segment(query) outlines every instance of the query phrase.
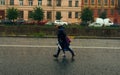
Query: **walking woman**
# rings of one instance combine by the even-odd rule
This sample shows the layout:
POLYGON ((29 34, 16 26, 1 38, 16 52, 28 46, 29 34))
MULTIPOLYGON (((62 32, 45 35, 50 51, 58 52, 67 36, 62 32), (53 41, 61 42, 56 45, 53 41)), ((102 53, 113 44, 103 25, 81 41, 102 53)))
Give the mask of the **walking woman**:
MULTIPOLYGON (((69 46, 70 46, 69 41, 68 43, 67 38, 64 27, 63 26, 59 26, 57 27, 58 29, 57 35, 58 41, 59 46, 60 45, 62 49, 64 54, 65 54, 65 51, 69 51, 71 53, 72 57, 72 59, 75 55, 73 51, 69 46)), ((58 58, 59 54, 61 50, 58 46, 58 50, 57 53, 53 55, 54 57, 58 58)))

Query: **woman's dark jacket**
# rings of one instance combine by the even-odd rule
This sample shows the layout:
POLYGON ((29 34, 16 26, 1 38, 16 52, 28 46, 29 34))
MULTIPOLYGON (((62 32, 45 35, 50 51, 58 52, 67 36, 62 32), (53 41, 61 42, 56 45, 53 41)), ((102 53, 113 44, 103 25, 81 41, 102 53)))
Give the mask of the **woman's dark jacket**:
POLYGON ((58 34, 57 32, 58 42, 62 48, 62 49, 66 49, 69 45, 69 44, 66 39, 66 34, 64 28, 64 26, 63 28, 62 26, 58 28, 58 34))

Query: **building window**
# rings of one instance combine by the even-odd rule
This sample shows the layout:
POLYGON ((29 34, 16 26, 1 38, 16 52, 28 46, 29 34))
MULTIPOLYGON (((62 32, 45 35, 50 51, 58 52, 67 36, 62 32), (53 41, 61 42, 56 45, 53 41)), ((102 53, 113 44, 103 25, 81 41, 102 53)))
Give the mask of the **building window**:
POLYGON ((32 6, 33 4, 33 0, 29 0, 29 6, 32 6))
POLYGON ((23 6, 23 0, 19 0, 19 5, 22 6, 23 6))
POLYGON ((68 14, 68 18, 72 18, 72 12, 69 12, 68 14))
POLYGON ((59 15, 60 17, 61 13, 62 12, 57 11, 56 14, 57 17, 59 15))
POLYGON ((107 6, 108 4, 108 0, 104 0, 104 5, 107 6))
POLYGON ((108 11, 108 9, 104 9, 104 12, 107 13, 108 11))
POLYGON ((56 6, 61 6, 61 0, 56 0, 56 6))
POLYGON ((69 0, 69 7, 72 7, 72 0, 69 0))
POLYGON ((0 0, 0 5, 5 5, 5 0, 0 0))
POLYGON ((52 13, 53 12, 49 11, 47 13, 47 19, 52 19, 52 15, 51 17, 52 13))
POLYGON ((0 19, 4 19, 5 17, 5 10, 0 10, 0 19))
POLYGON ((101 11, 101 9, 98 9, 98 15, 100 15, 101 11))
POLYGON ((42 4, 42 0, 38 0, 38 6, 41 6, 42 4))
POLYGON ((75 12, 75 18, 78 18, 79 16, 79 12, 75 12))
POLYGON ((118 10, 118 14, 120 15, 120 10, 118 10))
POLYGON ((111 5, 114 6, 114 0, 111 0, 111 5))
POLYGON ((32 11, 28 11, 28 17, 29 19, 32 18, 32 14, 33 12, 32 11))
POLYGON ((98 5, 101 6, 101 0, 98 0, 98 5))
MULTIPOLYGON (((120 0, 118 0, 118 6, 120 9, 120 0)), ((119 9, 119 11, 120 11, 120 10, 119 9)))
POLYGON ((52 1, 51 0, 47 0, 47 6, 52 6, 52 1))
POLYGON ((78 7, 79 5, 79 1, 77 0, 75 2, 75 7, 78 7))
POLYGON ((84 0, 84 5, 88 5, 88 0, 84 0))
POLYGON ((23 14, 24 16, 23 12, 24 11, 19 11, 19 18, 23 18, 23 14))
POLYGON ((14 5, 14 0, 10 0, 10 5, 14 5))
POLYGON ((111 15, 115 14, 114 13, 114 11, 115 10, 111 9, 111 15))
POLYGON ((94 0, 91 0, 91 5, 94 5, 95 4, 94 0))

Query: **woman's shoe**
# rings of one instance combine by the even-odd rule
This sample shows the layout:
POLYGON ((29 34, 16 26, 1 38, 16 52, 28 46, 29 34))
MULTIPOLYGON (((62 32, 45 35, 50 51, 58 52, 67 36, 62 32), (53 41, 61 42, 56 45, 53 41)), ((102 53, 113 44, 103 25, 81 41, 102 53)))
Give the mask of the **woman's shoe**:
POLYGON ((73 59, 75 55, 72 55, 72 57, 73 59))
POLYGON ((56 58, 58 57, 56 54, 52 55, 56 58))
POLYGON ((66 55, 64 54, 61 55, 64 57, 66 57, 66 55))

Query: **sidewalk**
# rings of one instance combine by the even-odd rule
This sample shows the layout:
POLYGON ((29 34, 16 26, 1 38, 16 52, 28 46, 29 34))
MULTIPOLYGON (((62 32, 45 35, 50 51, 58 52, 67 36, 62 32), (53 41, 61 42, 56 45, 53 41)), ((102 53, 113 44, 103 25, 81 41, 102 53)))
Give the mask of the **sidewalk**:
MULTIPOLYGON (((74 36, 73 40, 74 39, 120 39, 120 37, 109 37, 97 36, 74 36)), ((1 37, 17 37, 30 38, 58 38, 55 36, 50 36, 38 37, 31 36, 23 35, 9 35, 11 36, 7 35, 9 36, 0 36, 1 37)))

